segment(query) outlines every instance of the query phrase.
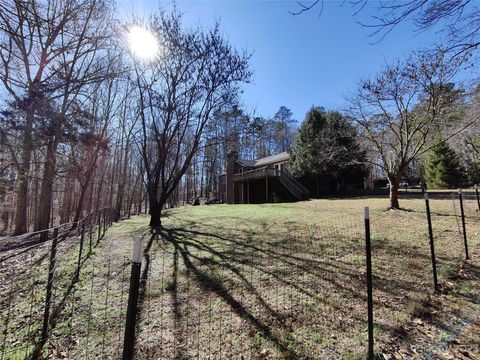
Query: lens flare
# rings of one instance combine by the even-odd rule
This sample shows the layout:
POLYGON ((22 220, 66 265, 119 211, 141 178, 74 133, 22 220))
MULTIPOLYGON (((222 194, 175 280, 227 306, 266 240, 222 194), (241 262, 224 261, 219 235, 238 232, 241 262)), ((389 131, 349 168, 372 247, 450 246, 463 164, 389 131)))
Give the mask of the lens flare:
POLYGON ((128 36, 128 43, 133 55, 143 60, 152 60, 158 55, 159 51, 159 46, 157 38, 150 31, 143 27, 139 26, 133 26, 129 29, 128 36))

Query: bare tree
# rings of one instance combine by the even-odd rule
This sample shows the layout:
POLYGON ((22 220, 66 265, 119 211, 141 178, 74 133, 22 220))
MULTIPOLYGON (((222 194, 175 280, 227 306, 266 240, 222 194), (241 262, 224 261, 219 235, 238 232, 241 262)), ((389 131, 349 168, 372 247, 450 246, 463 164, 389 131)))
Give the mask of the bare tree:
POLYGON ((78 156, 73 159, 72 164, 76 178, 79 182, 80 190, 73 221, 78 222, 84 209, 87 191, 93 185, 92 181, 100 158, 109 153, 110 148, 109 145, 111 134, 108 130, 115 118, 120 115, 122 109, 125 105, 127 92, 122 87, 121 80, 112 78, 97 85, 91 87, 92 95, 84 106, 88 111, 84 110, 83 114, 86 119, 87 123, 86 129, 80 135, 74 145, 75 152, 78 156))
POLYGON ((473 122, 473 124, 467 128, 456 137, 451 139, 450 143, 453 148, 460 154, 468 173, 470 183, 478 183, 480 180, 480 121, 474 121, 479 116, 480 102, 480 86, 477 85, 472 91, 465 104, 459 111, 461 114, 461 119, 451 131, 456 131, 457 128, 462 128, 473 122))
POLYGON ((215 110, 232 101, 238 92, 238 84, 248 80, 251 74, 248 68, 248 54, 239 55, 221 36, 218 25, 208 31, 197 29, 186 30, 182 28, 181 17, 178 13, 169 14, 163 13, 151 19, 151 27, 161 41, 163 49, 161 58, 148 69, 141 66, 135 66, 135 77, 138 93, 141 130, 136 142, 139 148, 144 165, 151 219, 150 226, 156 227, 161 225, 160 216, 163 208, 178 186, 182 177, 189 168, 193 158, 202 145, 204 129, 215 110))
POLYGON ((15 234, 27 231, 26 213, 27 209, 28 181, 33 143, 33 130, 39 125, 38 133, 46 140, 45 162, 35 228, 42 229, 48 226, 50 217, 52 187, 55 175, 56 151, 64 131, 68 128, 68 119, 73 104, 78 102, 78 96, 82 86, 99 80, 104 74, 104 56, 101 52, 110 40, 110 29, 111 9, 109 1, 67 0, 69 1, 5 0, 0 2, 0 58, 2 62, 0 78, 14 105, 23 112, 23 123, 19 125, 23 139, 21 149, 21 159, 15 159, 20 177, 15 220, 15 234), (42 121, 36 121, 40 116, 42 121))
MULTIPOLYGON (((121 155, 119 173, 118 188, 115 207, 117 216, 120 216, 121 210, 124 204, 125 192, 128 180, 128 173, 131 172, 131 164, 129 164, 134 149, 132 149, 132 143, 138 120, 138 114, 136 114, 136 106, 125 98, 123 104, 118 126, 121 136, 121 145, 120 143, 121 155)), ((124 90, 127 97, 131 89, 128 85, 124 90)), ((138 177, 135 181, 134 189, 137 183, 138 177)), ((127 200, 129 203, 131 199, 130 195, 127 200)), ((138 156, 138 152, 133 155, 138 156)))
MULTIPOLYGON (((58 68, 55 75, 57 81, 54 87, 50 89, 49 99, 54 105, 54 110, 49 118, 46 130, 49 139, 47 143, 46 158, 40 194, 39 213, 36 219, 34 229, 39 230, 49 227, 52 199, 52 189, 55 175, 57 147, 68 130, 72 128, 70 121, 74 116, 75 109, 74 105, 81 101, 81 92, 84 87, 97 82, 103 81, 106 77, 111 76, 110 70, 111 56, 108 50, 111 46, 109 8, 102 2, 88 1, 81 3, 74 8, 76 12, 71 23, 71 28, 67 27, 62 33, 61 40, 58 44, 64 51, 57 64, 58 68)), ((66 9, 67 13, 74 10, 66 9)))
MULTIPOLYGON (((427 152, 435 145, 435 136, 448 126, 449 114, 459 94, 452 90, 451 82, 459 67, 445 60, 445 53, 441 51, 424 53, 416 53, 407 60, 387 67, 375 78, 363 81, 349 99, 349 112, 352 118, 358 125, 373 152, 373 161, 379 160, 389 182, 390 188, 390 207, 399 208, 398 194, 399 184, 412 160, 427 152)), ((454 136, 478 120, 478 115, 451 133, 445 141, 454 136)))
MULTIPOLYGON (((447 50, 454 56, 470 54, 480 46, 480 7, 478 1, 474 0, 409 0, 405 1, 395 0, 384 0, 378 2, 375 7, 376 13, 371 15, 371 21, 359 23, 363 26, 372 30, 370 35, 381 40, 403 22, 412 21, 418 31, 424 31, 431 30, 435 27, 442 33, 446 35, 448 46, 447 50)), ((298 9, 291 11, 291 15, 299 15, 315 8, 319 9, 320 15, 324 10, 324 0, 316 0, 308 3, 297 1, 298 9)), ((351 6, 355 15, 367 11, 368 0, 350 0, 341 2, 342 5, 346 3, 351 6)))
POLYGON ((11 143, 7 144, 10 148, 12 158, 16 165, 19 176, 15 220, 15 234, 20 234, 27 231, 27 209, 28 181, 33 143, 32 138, 35 110, 42 106, 42 89, 45 85, 45 79, 50 77, 48 64, 57 56, 53 46, 68 19, 67 14, 59 11, 52 11, 51 15, 43 21, 49 23, 40 25, 40 13, 45 7, 35 2, 5 0, 0 2, 0 58, 2 62, 0 69, 0 78, 15 107, 20 109, 25 113, 16 118, 24 122, 18 125, 20 135, 23 139, 20 151, 16 152, 11 143), (20 153, 19 159, 15 154, 20 153))

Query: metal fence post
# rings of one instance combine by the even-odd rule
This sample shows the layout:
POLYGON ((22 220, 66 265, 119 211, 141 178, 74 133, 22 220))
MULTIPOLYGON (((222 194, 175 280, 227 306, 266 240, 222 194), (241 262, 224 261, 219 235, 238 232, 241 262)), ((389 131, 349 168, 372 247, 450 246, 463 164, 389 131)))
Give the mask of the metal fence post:
POLYGON ((430 245, 431 257, 433 274, 434 288, 435 292, 438 292, 438 282, 437 278, 436 261, 434 246, 433 230, 432 228, 431 215, 429 201, 429 197, 427 192, 425 192, 424 197, 425 197, 425 201, 427 217, 428 228, 430 245))
POLYGON ((93 215, 91 216, 89 216, 89 256, 92 252, 92 235, 94 223, 93 215))
POLYGON ((364 207, 365 231, 365 237, 366 243, 365 247, 366 251, 367 281, 367 289, 368 319, 368 360, 374 360, 374 350, 373 327, 374 327, 373 320, 373 303, 372 280, 371 250, 370 228, 370 224, 369 207, 364 207))
POLYGON ((479 195, 478 186, 479 185, 475 184, 475 188, 477 203, 478 210, 480 213, 480 199, 479 195))
POLYGON ((58 226, 54 231, 51 248, 49 266, 48 277, 47 281, 45 301, 44 310, 43 323, 40 342, 43 344, 46 342, 48 334, 48 330, 50 314, 51 302, 52 293, 54 276, 56 263, 56 254, 58 238, 58 226))
POLYGON ((134 250, 132 260, 129 294, 125 329, 123 351, 123 360, 132 360, 134 353, 135 331, 137 312, 137 308, 139 291, 141 271, 142 245, 142 237, 140 237, 135 239, 134 250))
POLYGON ((104 209, 102 212, 103 218, 103 232, 102 237, 104 237, 106 230, 106 212, 107 214, 106 210, 108 209, 104 209))
POLYGON ((83 252, 84 241, 85 229, 85 222, 82 223, 80 242, 80 245, 77 263, 77 267, 75 275, 75 281, 78 281, 80 273, 81 264, 81 260, 83 252))
POLYGON ((462 223, 463 234, 465 251, 465 255, 467 260, 469 259, 468 249, 467 236, 466 231, 465 216, 464 212, 463 201, 462 190, 460 189, 458 189, 459 198, 460 202, 460 207, 462 223))
POLYGON ((97 244, 97 246, 100 240, 101 232, 101 214, 100 210, 96 211, 98 212, 98 223, 97 221, 98 229, 97 244))

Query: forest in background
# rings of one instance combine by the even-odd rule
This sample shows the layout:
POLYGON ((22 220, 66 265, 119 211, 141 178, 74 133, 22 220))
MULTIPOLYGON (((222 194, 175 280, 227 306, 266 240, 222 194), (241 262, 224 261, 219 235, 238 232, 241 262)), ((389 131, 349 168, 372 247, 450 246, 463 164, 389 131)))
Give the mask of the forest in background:
MULTIPOLYGON (((160 13, 152 18, 150 26, 173 40, 171 44, 163 43, 174 55, 162 57, 159 67, 152 68, 130 55, 125 37, 118 34, 139 20, 132 20, 131 24, 120 24, 115 15, 114 2, 66 1, 42 2, 2 1, 0 20, 2 70, 0 74, 2 99, 0 137, 0 174, 2 231, 17 234, 48 228, 53 225, 77 221, 87 213, 105 207, 113 207, 119 216, 148 212, 149 202, 146 169, 141 145, 143 141, 152 141, 154 122, 145 123, 145 117, 152 116, 153 101, 157 109, 181 124, 185 115, 168 108, 180 104, 193 120, 182 129, 186 134, 176 145, 183 146, 174 157, 185 159, 191 155, 176 187, 163 206, 176 206, 196 197, 216 197, 218 175, 224 170, 227 151, 235 149, 245 158, 254 159, 290 149, 296 125, 289 109, 282 106, 272 119, 245 113, 239 105, 239 88, 223 89, 220 95, 223 102, 211 105, 194 151, 189 143, 196 139, 192 126, 198 123, 199 106, 184 107, 184 101, 196 102, 217 84, 204 82, 203 87, 195 87, 182 78, 172 83, 168 77, 187 59, 186 49, 176 48, 174 41, 192 41, 194 30, 201 34, 189 51, 198 50, 203 46, 224 46, 224 55, 243 72, 230 80, 232 84, 248 78, 247 54, 238 54, 223 39, 217 29, 181 29, 181 14, 160 13), (147 81, 140 83, 154 73, 165 77, 157 89, 147 81), (185 92, 178 94, 160 87, 184 86, 185 92), (174 100, 162 107, 160 97, 166 93, 174 100), (142 120, 140 106, 149 111, 142 120), (196 93, 188 98, 188 91, 196 93)), ((159 138, 167 135, 166 119, 161 119, 159 138)), ((194 60, 204 67, 206 60, 198 54, 194 60)), ((192 74, 199 69, 185 67, 181 70, 192 74)), ((180 136, 176 131, 171 137, 180 136)))

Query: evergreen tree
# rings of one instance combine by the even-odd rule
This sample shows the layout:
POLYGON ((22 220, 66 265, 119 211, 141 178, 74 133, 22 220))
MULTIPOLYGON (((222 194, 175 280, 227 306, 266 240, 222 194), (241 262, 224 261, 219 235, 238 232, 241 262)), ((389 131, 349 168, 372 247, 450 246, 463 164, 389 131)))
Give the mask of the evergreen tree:
POLYGON ((325 175, 332 177, 338 184, 347 182, 353 178, 363 177, 366 173, 365 167, 366 157, 365 151, 360 148, 356 130, 343 115, 337 112, 327 112, 323 107, 313 107, 307 114, 295 138, 292 150, 292 158, 291 171, 297 175, 309 177, 317 179, 317 196, 318 194, 318 180, 320 176, 325 175))
POLYGON ((446 141, 440 141, 438 145, 434 147, 427 157, 425 164, 425 180, 429 188, 456 188, 462 184, 465 171, 461 165, 458 157, 454 150, 449 145, 446 141))

